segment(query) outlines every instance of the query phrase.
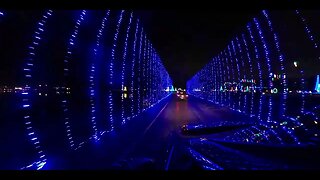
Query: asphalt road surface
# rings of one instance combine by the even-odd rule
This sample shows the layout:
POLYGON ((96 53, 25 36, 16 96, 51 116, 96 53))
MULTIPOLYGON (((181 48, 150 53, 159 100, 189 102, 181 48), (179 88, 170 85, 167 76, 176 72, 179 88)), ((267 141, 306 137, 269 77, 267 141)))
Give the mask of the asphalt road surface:
MULTIPOLYGON (((51 169, 99 169, 144 170, 148 169, 155 170, 181 170, 200 169, 191 156, 186 151, 186 146, 192 139, 203 138, 221 140, 234 131, 233 130, 224 132, 207 134, 200 137, 195 135, 186 135, 181 132, 181 126, 189 124, 231 122, 240 122, 251 123, 251 119, 237 112, 213 104, 191 96, 186 100, 182 101, 177 99, 174 94, 142 114, 142 115, 130 121, 121 129, 111 133, 97 142, 92 142, 75 152, 68 153, 63 156, 58 158, 47 167, 51 169)), ((283 169, 300 169, 304 167, 313 168, 319 168, 318 162, 319 156, 308 156, 313 162, 305 165, 299 161, 294 162, 295 157, 300 154, 306 154, 310 153, 319 154, 318 150, 306 153, 306 150, 288 149, 271 149, 252 146, 242 148, 243 152, 247 151, 250 153, 240 153, 232 149, 238 149, 238 145, 218 145, 217 142, 212 141, 199 148, 205 151, 213 147, 218 149, 207 155, 224 167, 224 163, 229 162, 225 166, 230 169, 239 169, 231 164, 236 164, 238 168, 247 165, 254 168, 256 162, 261 169, 265 169, 261 165, 269 165, 265 168, 272 167, 283 169), (288 152, 297 152, 283 159, 288 152), (276 156, 271 152, 279 152, 276 156), (222 147, 223 151, 218 150, 220 146, 222 147), (294 164, 289 168, 288 163, 294 164), (240 161, 246 165, 239 164, 240 161), (274 163, 271 157, 275 158, 274 163), (237 160, 230 159, 231 157, 237 160)), ((306 160, 305 156, 299 159, 306 160)))

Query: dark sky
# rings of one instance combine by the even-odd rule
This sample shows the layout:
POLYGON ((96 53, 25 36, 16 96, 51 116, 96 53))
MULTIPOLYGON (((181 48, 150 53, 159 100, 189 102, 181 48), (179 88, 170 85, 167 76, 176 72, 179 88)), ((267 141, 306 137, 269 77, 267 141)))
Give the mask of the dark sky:
POLYGON ((243 11, 221 10, 214 10, 195 11, 189 10, 169 10, 147 11, 142 11, 138 12, 143 23, 147 33, 161 57, 164 64, 172 78, 175 85, 184 87, 186 82, 198 71, 216 54, 223 50, 232 37, 254 17, 261 11, 257 9, 243 11))

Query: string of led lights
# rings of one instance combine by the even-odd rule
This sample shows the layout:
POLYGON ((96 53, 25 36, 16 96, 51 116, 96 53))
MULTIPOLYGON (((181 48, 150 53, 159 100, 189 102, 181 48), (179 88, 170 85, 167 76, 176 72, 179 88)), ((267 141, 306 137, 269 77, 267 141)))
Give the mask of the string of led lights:
POLYGON ((146 63, 147 59, 146 61, 147 47, 146 49, 147 45, 147 38, 145 33, 144 36, 144 51, 143 56, 142 71, 142 81, 140 82, 143 82, 143 86, 142 91, 143 89, 142 97, 143 103, 143 107, 142 111, 144 112, 145 111, 145 107, 146 91, 145 93, 146 89, 146 80, 145 82, 146 74, 146 69, 145 67, 146 63))
MULTIPOLYGON (((249 65, 249 73, 248 71, 244 71, 245 73, 245 82, 249 82, 247 80, 249 76, 250 83, 251 81, 250 87, 252 87, 252 83, 255 81, 253 81, 252 68, 250 56, 248 50, 243 41, 244 41, 244 35, 242 32, 241 37, 239 37, 240 50, 241 50, 243 54, 243 58, 245 62, 245 64, 243 64, 243 68, 248 68, 249 65)), ((248 87, 247 85, 245 90, 243 89, 241 90, 245 93, 244 96, 245 103, 244 113, 249 116, 252 117, 253 105, 254 104, 252 104, 254 100, 252 91, 253 92, 252 88, 249 91, 249 85, 248 87), (247 107, 248 99, 247 101, 247 97, 250 95, 251 99, 250 103, 250 107, 247 107), (251 94, 247 93, 250 92, 251 92, 251 94)))
MULTIPOLYGON (((247 43, 244 33, 242 33, 242 41, 245 47, 245 49, 247 56, 250 72, 250 79, 253 80, 254 78, 253 73, 253 69, 251 60, 250 53, 248 49, 247 43)), ((251 94, 250 110, 250 117, 253 117, 253 110, 254 96, 254 92, 252 89, 251 94)))
MULTIPOLYGON (((242 91, 242 89, 240 89, 240 91, 239 98, 240 96, 239 102, 243 101, 242 100, 242 96, 244 96, 244 104, 243 106, 240 106, 240 103, 239 106, 240 107, 239 110, 241 111, 245 114, 246 114, 247 101, 246 94, 245 95, 242 91), (241 109, 241 107, 242 107, 243 107, 242 111, 241 109)), ((241 45, 240 45, 238 37, 236 35, 235 39, 238 47, 239 55, 240 53, 241 66, 240 70, 245 68, 244 65, 244 59, 243 57, 241 45)), ((247 79, 246 76, 246 74, 244 70, 243 73, 243 77, 240 78, 247 79)), ((241 86, 239 87, 241 88, 241 86)))
MULTIPOLYGON (((236 48, 235 50, 234 40, 231 41, 232 48, 231 55, 233 52, 233 56, 236 62, 237 71, 237 75, 238 75, 236 79, 236 83, 237 81, 238 83, 241 78, 241 73, 240 75, 241 71, 240 73, 239 62, 237 57, 236 48)), ((240 111, 240 107, 241 103, 239 99, 237 85, 236 88, 238 106, 236 109, 238 111, 240 111)))
POLYGON ((228 50, 228 56, 229 58, 231 63, 230 63, 232 71, 232 92, 231 90, 232 94, 232 105, 231 109, 234 110, 235 110, 235 101, 234 96, 235 98, 235 92, 234 94, 235 89, 233 89, 233 83, 234 83, 236 78, 235 75, 233 64, 235 64, 232 57, 231 52, 231 50, 230 45, 227 46, 228 50))
POLYGON ((146 88, 145 93, 146 105, 146 110, 148 109, 150 104, 149 95, 149 67, 150 51, 150 45, 149 40, 150 39, 146 38, 147 40, 146 47, 146 51, 145 68, 145 79, 146 85, 145 90, 146 88))
POLYGON ((148 103, 149 101, 148 106, 148 108, 150 108, 152 104, 151 93, 152 86, 151 79, 152 81, 151 73, 152 69, 151 68, 152 54, 152 50, 150 40, 148 40, 148 54, 147 69, 147 78, 148 76, 147 80, 148 84, 147 89, 148 87, 147 91, 148 103))
POLYGON ((212 83, 213 79, 213 64, 211 60, 208 65, 208 78, 210 81, 210 83, 208 83, 208 97, 209 95, 208 100, 211 102, 213 102, 213 98, 214 98, 213 94, 214 84, 212 83))
MULTIPOLYGON (((219 72, 220 74, 219 68, 217 56, 214 58, 215 64, 216 69, 215 67, 216 84, 216 92, 217 96, 216 100, 216 104, 219 104, 220 91, 219 90, 219 72)), ((204 83, 204 82, 202 79, 201 84, 202 87, 204 83)), ((203 76, 201 77, 204 77, 204 73, 200 74, 203 76)))
MULTIPOLYGON (((127 27, 125 42, 123 55, 122 59, 122 63, 121 80, 121 87, 122 91, 125 91, 124 87, 125 79, 125 69, 126 65, 127 53, 128 39, 131 27, 132 18, 133 16, 133 12, 131 12, 130 15, 129 21, 127 27)), ((121 96, 121 116, 122 124, 125 124, 126 122, 126 118, 124 116, 124 96, 121 96)))
MULTIPOLYGON (((73 47, 74 47, 75 43, 74 41, 76 40, 78 33, 79 30, 78 30, 81 25, 82 21, 83 22, 86 15, 86 10, 82 10, 77 20, 76 19, 76 24, 74 27, 73 33, 72 33, 67 46, 67 52, 64 59, 64 70, 63 68, 64 76, 64 87, 67 87, 67 79, 69 76, 69 62, 71 59, 73 47)), ((70 146, 70 148, 74 150, 76 148, 75 145, 74 139, 72 135, 70 119, 69 108, 69 98, 67 94, 65 92, 61 100, 62 104, 64 115, 65 126, 67 134, 68 142, 70 146)))
POLYGON ((305 89, 306 91, 305 87, 304 72, 303 70, 300 70, 301 78, 301 88, 300 86, 301 90, 301 95, 302 99, 301 110, 300 108, 301 113, 304 113, 305 109, 305 89))
POLYGON ((311 30, 311 29, 308 24, 306 20, 299 10, 295 10, 296 15, 299 17, 303 24, 306 32, 309 38, 312 42, 314 44, 314 48, 317 49, 318 47, 318 45, 311 30))
POLYGON ((283 74, 282 82, 283 84, 283 88, 282 103, 281 113, 280 111, 281 116, 285 116, 286 112, 286 108, 287 96, 287 82, 286 73, 284 65, 284 61, 285 61, 283 54, 280 49, 280 47, 277 33, 273 30, 273 28, 272 23, 270 19, 267 11, 265 10, 262 11, 262 12, 266 20, 267 20, 270 31, 273 33, 273 37, 276 47, 279 58, 280 64, 281 74, 283 74))
POLYGON ((110 10, 107 10, 106 14, 102 20, 101 25, 98 31, 96 38, 96 46, 93 50, 94 52, 94 56, 92 60, 93 61, 91 65, 89 78, 90 86, 89 84, 90 98, 90 105, 91 113, 90 111, 92 126, 94 134, 94 138, 97 139, 98 137, 98 130, 96 120, 96 108, 97 110, 96 103, 96 97, 95 90, 96 86, 95 82, 96 76, 96 62, 99 49, 100 45, 101 36, 102 36, 104 32, 105 26, 106 21, 107 21, 110 14, 110 10))
MULTIPOLYGON (((314 47, 317 51, 318 53, 318 45, 311 30, 311 29, 308 24, 306 20, 303 16, 299 10, 295 10, 295 12, 300 18, 300 19, 304 25, 305 30, 310 40, 314 45, 314 47)), ((304 74, 303 70, 300 70, 301 78, 301 83, 302 89, 301 93, 302 101, 301 109, 301 113, 304 113, 305 109, 305 85, 304 74)), ((317 58, 320 59, 320 57, 317 58)))
MULTIPOLYGON (((135 86, 136 86, 135 79, 135 68, 136 68, 135 64, 136 58, 136 47, 138 36, 137 36, 139 29, 139 19, 137 19, 136 24, 135 30, 135 34, 133 44, 132 60, 131 73, 132 71, 131 78, 131 91, 132 95, 131 102, 131 116, 134 117, 136 116, 136 113, 134 111, 134 101, 133 103, 134 98, 138 103, 138 99, 135 99, 135 96, 136 89, 135 86)), ((137 109, 137 106, 135 106, 135 109, 137 109)))
POLYGON ((111 52, 111 57, 109 67, 109 73, 110 71, 109 78, 109 86, 110 84, 109 91, 109 106, 107 106, 109 109, 110 131, 112 131, 114 130, 114 125, 113 112, 114 108, 113 99, 113 91, 112 93, 113 84, 114 78, 113 80, 114 68, 115 56, 115 52, 117 47, 117 43, 119 32, 119 31, 125 10, 121 10, 119 16, 118 22, 116 27, 116 31, 114 35, 113 42, 113 44, 111 52))
MULTIPOLYGON (((42 169, 45 165, 47 161, 46 156, 41 146, 40 139, 39 139, 36 131, 32 122, 32 114, 31 110, 32 106, 32 93, 31 88, 27 85, 25 87, 29 87, 27 92, 21 92, 22 98, 22 106, 24 114, 23 114, 25 126, 26 128, 27 136, 35 149, 37 151, 37 155, 39 159, 33 163, 27 166, 20 168, 23 169, 27 169, 35 166, 37 170, 42 169)), ((32 39, 32 44, 28 46, 28 53, 27 57, 24 62, 23 72, 24 76, 24 83, 28 84, 31 83, 32 73, 32 69, 33 71, 35 65, 34 63, 37 51, 40 46, 41 40, 44 33, 46 29, 46 25, 48 20, 52 15, 53 11, 48 9, 37 23, 36 29, 33 34, 32 39)))
MULTIPOLYGON (((212 60, 213 64, 214 72, 213 70, 214 74, 213 72, 214 76, 213 74, 214 80, 214 102, 217 103, 217 84, 218 86, 217 81, 218 83, 217 78, 217 67, 216 63, 217 65, 216 60, 215 56, 212 60)), ((200 87, 202 86, 197 86, 200 87)))
POLYGON ((224 87, 226 90, 227 95, 228 97, 228 101, 227 106, 230 107, 231 105, 232 100, 231 97, 231 93, 229 88, 230 84, 231 81, 232 83, 232 76, 231 78, 233 70, 232 66, 230 69, 231 60, 229 63, 229 59, 226 51, 227 50, 227 46, 222 52, 222 56, 224 57, 227 69, 227 79, 224 83, 224 87))
POLYGON ((150 74, 151 78, 151 83, 152 81, 150 90, 151 96, 151 101, 152 107, 155 102, 154 95, 153 90, 154 92, 153 88, 155 87, 155 81, 154 76, 155 78, 154 73, 155 72, 154 65, 154 60, 155 56, 154 52, 154 48, 152 48, 152 52, 151 65, 151 76, 150 74))
POLYGON ((155 93, 152 93, 153 95, 154 100, 153 100, 155 104, 157 102, 159 97, 160 97, 160 90, 164 89, 164 87, 162 87, 158 84, 160 84, 159 79, 159 70, 161 70, 157 68, 159 67, 158 55, 155 49, 154 50, 153 68, 153 79, 154 77, 153 92, 155 93))
POLYGON ((138 90, 137 88, 138 96, 138 111, 140 114, 142 109, 141 106, 141 96, 140 94, 141 90, 140 86, 141 88, 141 78, 140 80, 141 72, 141 60, 142 56, 141 55, 142 49, 142 45, 144 41, 143 40, 144 36, 143 35, 143 28, 141 28, 140 38, 139 49, 138 64, 138 90))
POLYGON ((219 104, 222 105, 223 103, 224 96, 223 95, 223 91, 220 90, 220 87, 222 87, 223 78, 222 67, 220 56, 219 54, 217 57, 218 64, 219 74, 220 79, 218 89, 220 93, 220 100, 219 104))
POLYGON ((150 52, 149 67, 150 71, 149 72, 149 95, 151 107, 152 107, 154 102, 153 101, 152 90, 153 92, 153 75, 152 77, 153 69, 153 52, 152 43, 150 43, 150 52))
POLYGON ((259 108, 257 116, 259 121, 261 120, 262 108, 262 91, 261 89, 263 86, 262 72, 259 58, 260 57, 258 52, 254 36, 253 36, 251 28, 251 24, 249 22, 247 25, 247 29, 249 33, 251 42, 253 44, 255 56, 255 61, 256 59, 257 64, 259 79, 259 83, 260 89, 259 87, 260 92, 258 93, 260 93, 259 100, 259 108))
POLYGON ((212 98, 212 88, 213 90, 212 83, 212 69, 213 67, 212 62, 211 60, 208 64, 207 71, 207 81, 210 83, 206 83, 207 87, 206 85, 207 89, 206 90, 207 98, 210 102, 212 98))
MULTIPOLYGON (((263 47, 266 61, 268 73, 268 81, 269 79, 268 88, 269 90, 273 88, 271 86, 272 82, 271 73, 272 73, 271 68, 271 64, 269 54, 269 49, 264 37, 262 30, 258 21, 257 18, 254 18, 254 22, 257 30, 258 30, 260 39, 263 47)), ((267 122, 271 122, 272 106, 272 101, 271 96, 268 96, 268 109, 269 109, 267 117, 267 122)))
POLYGON ((149 90, 149 94, 151 107, 153 107, 154 100, 153 97, 153 92, 152 94, 154 85, 153 82, 154 84, 153 75, 153 57, 154 59, 153 55, 154 55, 153 51, 154 49, 152 47, 152 43, 150 43, 150 49, 151 49, 150 53, 149 68, 150 69, 149 74, 149 85, 150 83, 149 90))
MULTIPOLYGON (((230 73, 231 74, 229 66, 230 62, 229 64, 227 55, 226 50, 226 49, 224 49, 223 54, 225 58, 227 69, 228 81, 231 81, 232 82, 231 77, 230 73)), ((230 108, 231 104, 231 93, 229 89, 226 91, 228 95, 228 105, 230 108)), ((232 71, 233 73, 233 70, 232 71)))
MULTIPOLYGON (((219 53, 216 57, 217 64, 218 68, 217 67, 218 71, 218 89, 219 97, 218 104, 221 105, 222 105, 223 98, 223 94, 221 90, 222 74, 221 65, 221 61, 219 55, 219 53)), ((206 72, 204 72, 203 76, 205 79, 206 80, 207 76, 206 77, 206 72)), ((207 81, 205 81, 203 84, 204 87, 207 83, 206 83, 207 81)), ((204 68, 207 69, 207 68, 208 67, 204 68)))

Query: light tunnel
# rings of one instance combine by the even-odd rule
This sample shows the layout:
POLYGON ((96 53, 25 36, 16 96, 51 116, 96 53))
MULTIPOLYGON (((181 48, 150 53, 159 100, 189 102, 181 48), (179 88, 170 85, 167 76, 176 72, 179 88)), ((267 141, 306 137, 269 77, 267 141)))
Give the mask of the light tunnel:
POLYGON ((82 148, 87 143, 91 141, 98 141, 106 134, 115 133, 130 121, 134 121, 143 112, 148 110, 171 94, 166 89, 173 84, 171 79, 162 63, 161 58, 149 39, 138 17, 134 12, 125 10, 51 10, 27 12, 27 19, 18 11, 8 11, 0 11, 1 36, 1 48, 8 46, 14 50, 0 53, 2 58, 9 56, 14 59, 19 59, 20 65, 13 68, 16 76, 16 81, 19 86, 16 90, 19 95, 16 99, 15 112, 8 112, 9 118, 5 118, 1 127, 8 130, 2 131, 3 140, 7 147, 2 148, 0 164, 1 169, 41 169, 49 164, 54 153, 61 151, 74 151, 82 148), (13 32, 16 36, 11 39, 14 43, 6 42, 3 37, 13 32), (25 56, 19 56, 16 51, 22 51, 25 56), (9 147, 15 147, 13 151, 9 151, 9 147), (16 118, 18 122, 11 121, 16 118))
POLYGON ((315 87, 318 82, 316 78, 320 72, 318 68, 308 69, 308 63, 312 63, 314 67, 319 67, 319 29, 317 25, 317 13, 297 10, 287 11, 273 11, 263 10, 240 30, 234 36, 225 47, 217 54, 199 71, 187 82, 187 91, 194 96, 224 108, 230 109, 246 116, 248 120, 253 126, 226 138, 226 141, 250 143, 302 144, 318 137, 319 111, 319 105, 315 99, 320 99, 315 87))

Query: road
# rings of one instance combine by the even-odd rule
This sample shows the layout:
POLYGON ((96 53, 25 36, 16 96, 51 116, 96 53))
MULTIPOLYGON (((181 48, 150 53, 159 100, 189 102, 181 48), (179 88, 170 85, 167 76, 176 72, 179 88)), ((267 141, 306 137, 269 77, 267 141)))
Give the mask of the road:
MULTIPOLYGON (((228 110, 227 108, 221 107, 197 98, 190 96, 187 101, 178 101, 173 94, 154 107, 145 112, 139 117, 130 121, 121 129, 109 134, 100 141, 91 143, 76 152, 71 152, 63 157, 50 168, 57 169, 125 169, 134 170, 138 169, 167 170, 187 170, 199 168, 191 158, 185 151, 186 143, 197 136, 185 135, 181 134, 181 126, 188 124, 208 123, 231 122, 250 122, 249 118, 237 112, 228 110)), ((264 160, 274 156, 281 164, 285 164, 298 156, 295 154, 283 160, 278 156, 282 157, 289 151, 286 149, 282 149, 282 154, 275 156, 274 155, 268 156, 269 152, 273 153, 279 150, 269 149, 263 147, 244 147, 243 151, 254 151, 246 155, 241 155, 243 160, 252 159, 251 163, 256 161, 263 164, 264 160), (260 153, 258 156, 252 156, 255 152, 258 148, 260 153)), ((232 131, 221 132, 201 136, 202 138, 215 139, 219 140, 229 135, 232 131)), ((302 166, 298 161, 289 163, 295 164, 292 168, 300 169, 302 166)), ((231 150, 227 152, 224 158, 232 157, 228 155, 233 151, 234 145, 231 145, 231 150)), ((220 162, 224 163, 225 159, 221 159, 220 162)), ((285 167, 288 165, 281 165, 280 168, 285 167)), ((306 154, 302 150, 300 154, 306 154)), ((315 166, 310 163, 309 167, 315 166)), ((272 163, 270 166, 275 167, 272 163)), ((220 155, 212 154, 221 157, 220 155)), ((304 159, 305 157, 299 158, 304 159)))
MULTIPOLYGON (((230 111, 229 109, 212 104, 201 100, 192 96, 191 95, 187 101, 180 101, 173 97, 168 103, 166 107, 159 117, 155 121, 149 129, 148 129, 139 143, 131 154, 131 157, 147 155, 147 157, 155 159, 156 162, 160 162, 156 168, 159 169, 188 169, 192 168, 192 162, 183 152, 184 141, 194 137, 190 136, 186 136, 181 133, 181 126, 189 124, 198 124, 217 123, 225 121, 249 121, 246 117, 238 113, 230 111)), ((217 139, 225 137, 229 132, 224 133, 207 135, 217 139)))
MULTIPOLYGON (((144 166, 141 168, 148 169, 146 168, 164 170, 173 169, 189 169, 192 164, 191 160, 183 153, 182 147, 184 141, 190 138, 189 136, 185 136, 181 134, 181 126, 188 124, 192 124, 235 120, 239 121, 239 118, 245 118, 238 114, 232 112, 226 108, 222 108, 211 104, 206 103, 197 98, 190 96, 188 100, 185 101, 177 100, 173 94, 166 103, 154 119, 149 124, 145 129, 140 137, 139 137, 128 147, 126 152, 121 157, 118 162, 125 160, 126 164, 131 164, 131 160, 135 162, 145 160, 150 162, 148 167, 144 166)), ((137 168, 128 165, 125 168, 137 168)), ((124 168, 122 164, 121 168, 124 168)))
POLYGON ((145 112, 140 116, 130 121, 121 129, 111 133, 97 142, 93 142, 75 152, 73 151, 58 157, 56 156, 50 159, 55 159, 46 168, 61 169, 113 169, 116 163, 133 158, 148 158, 155 162, 153 169, 165 169, 172 165, 168 162, 171 158, 175 158, 174 154, 179 151, 178 146, 181 140, 186 138, 180 135, 180 129, 182 125, 192 123, 227 120, 232 118, 232 113, 225 113, 226 109, 213 106, 200 101, 198 98, 191 97, 186 101, 178 101, 173 94, 152 108, 145 112), (169 157, 171 151, 171 157, 169 157))

